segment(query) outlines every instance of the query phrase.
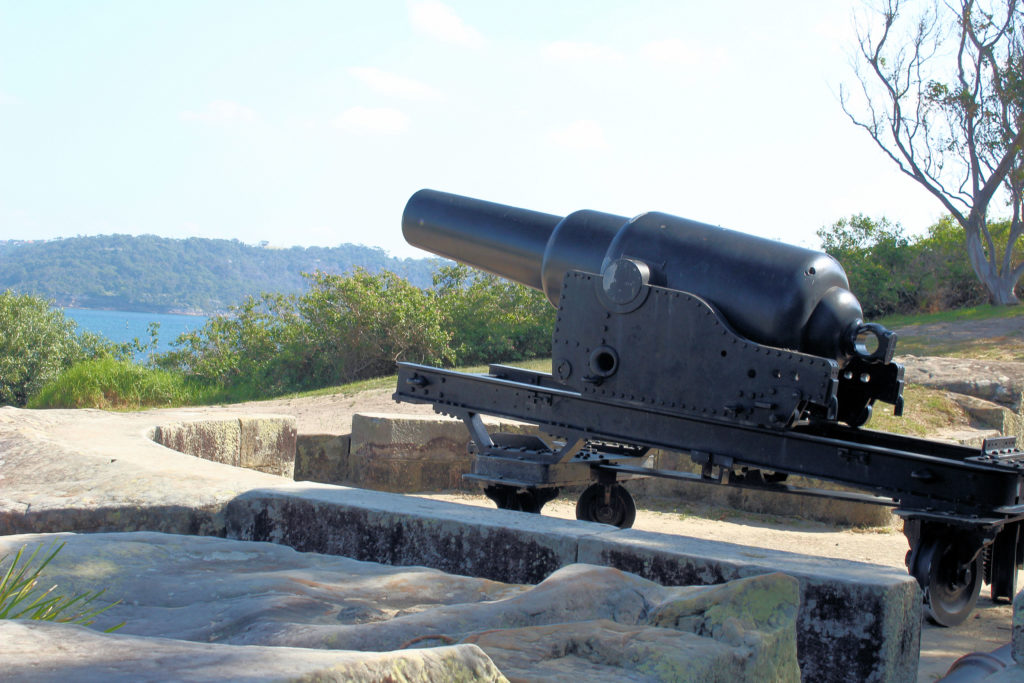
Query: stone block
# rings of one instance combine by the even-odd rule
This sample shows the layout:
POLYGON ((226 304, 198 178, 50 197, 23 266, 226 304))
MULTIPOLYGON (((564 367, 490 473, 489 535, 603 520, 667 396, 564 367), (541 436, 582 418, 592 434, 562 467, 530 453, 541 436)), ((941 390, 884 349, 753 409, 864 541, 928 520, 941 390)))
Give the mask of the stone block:
POLYGON ((988 400, 962 394, 948 393, 950 399, 964 410, 970 421, 972 427, 981 430, 996 430, 1002 435, 1015 436, 1021 439, 1024 434, 1022 430, 1022 417, 1007 408, 988 400))
POLYGON ((214 462, 236 466, 240 464, 241 425, 238 419, 206 420, 159 425, 155 428, 153 440, 157 443, 173 450, 214 462))
POLYGON ((294 476, 295 481, 311 481, 334 484, 349 484, 349 470, 350 436, 329 434, 299 434, 297 437, 294 476))
POLYGON ((296 451, 297 431, 295 417, 271 417, 240 417, 239 466, 292 479, 296 451))
MULTIPOLYGON (((420 492, 458 489, 477 490, 479 483, 463 480, 463 475, 471 471, 473 459, 468 450, 470 436, 462 420, 441 416, 358 413, 353 416, 347 484, 375 490, 395 492, 420 492)), ((535 426, 504 420, 486 418, 485 423, 491 432, 538 433, 535 426)))
POLYGON ((291 478, 294 466, 297 432, 295 418, 291 416, 261 416, 223 419, 210 419, 172 423, 156 426, 153 430, 153 441, 173 450, 214 462, 245 468, 291 478))
POLYGON ((227 538, 275 542, 306 552, 317 552, 394 565, 422 565, 448 572, 514 583, 538 583, 560 567, 576 562, 579 541, 591 535, 615 532, 615 527, 500 510, 490 510, 366 490, 309 484, 250 491, 232 500, 223 511, 227 538))
POLYGON ((709 541, 631 530, 580 538, 579 561, 618 568, 666 585, 715 584, 769 572, 783 572, 799 580, 801 608, 797 623, 799 659, 803 680, 916 681, 923 601, 916 581, 896 569, 735 545, 719 541, 709 541))

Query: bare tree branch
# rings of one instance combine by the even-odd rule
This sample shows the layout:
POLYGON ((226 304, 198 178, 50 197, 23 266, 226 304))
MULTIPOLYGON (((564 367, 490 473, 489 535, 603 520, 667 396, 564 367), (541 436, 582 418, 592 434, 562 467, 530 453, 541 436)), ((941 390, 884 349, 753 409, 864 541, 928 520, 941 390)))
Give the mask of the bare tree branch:
POLYGON ((881 30, 876 33, 869 25, 857 27, 858 60, 855 66, 862 103, 855 107, 848 89, 840 88, 840 103, 851 122, 865 130, 899 169, 931 193, 965 231, 968 255, 975 271, 995 302, 1016 303, 1014 288, 1024 268, 1013 265, 1013 248, 1024 230, 1018 217, 1012 220, 1008 244, 998 246, 988 227, 989 210, 995 198, 1008 196, 1014 217, 1021 216, 1021 184, 1010 177, 1024 173, 1022 124, 1024 91, 1021 0, 944 0, 944 4, 932 3, 916 16, 909 16, 900 0, 887 0, 877 10, 881 30))

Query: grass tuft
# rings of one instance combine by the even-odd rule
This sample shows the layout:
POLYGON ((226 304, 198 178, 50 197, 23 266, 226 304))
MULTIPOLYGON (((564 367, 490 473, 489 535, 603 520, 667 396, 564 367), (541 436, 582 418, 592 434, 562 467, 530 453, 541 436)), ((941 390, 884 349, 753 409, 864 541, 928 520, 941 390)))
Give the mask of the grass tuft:
MULTIPOLYGON (((43 545, 38 546, 23 560, 25 548, 19 548, 7 568, 2 568, 9 555, 0 557, 0 619, 24 619, 76 624, 87 626, 93 624, 96 617, 119 603, 119 601, 100 607, 90 607, 91 603, 102 595, 104 591, 86 592, 70 597, 55 594, 57 586, 53 585, 44 590, 38 587, 40 576, 45 568, 66 544, 54 542, 53 550, 36 567, 31 566, 43 545)), ((109 634, 123 626, 123 622, 102 631, 109 634)))
POLYGON ((104 358, 77 363, 44 386, 28 403, 29 408, 95 408, 113 410, 133 410, 149 407, 168 407, 201 403, 210 392, 176 374, 110 358, 104 358))

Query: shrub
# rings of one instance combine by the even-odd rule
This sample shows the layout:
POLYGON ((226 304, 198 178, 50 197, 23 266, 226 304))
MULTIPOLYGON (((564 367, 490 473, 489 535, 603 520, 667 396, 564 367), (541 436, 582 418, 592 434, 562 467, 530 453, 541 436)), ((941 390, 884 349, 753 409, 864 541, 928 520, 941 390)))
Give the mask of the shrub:
POLYGON ((435 294, 418 288, 389 271, 373 275, 359 269, 348 277, 319 273, 304 276, 310 280, 310 290, 300 297, 264 294, 231 309, 228 315, 211 318, 201 330, 180 337, 172 345, 173 351, 155 357, 156 366, 222 387, 232 398, 253 398, 323 387, 393 373, 397 361, 404 360, 436 364, 450 362, 449 333, 444 330, 435 294))
POLYGON ((62 311, 51 309, 49 303, 40 298, 7 291, 0 295, 0 405, 24 406, 31 395, 82 356, 82 349, 75 333, 75 324, 65 318, 62 311))
POLYGON ((543 293, 493 275, 474 270, 462 265, 440 268, 434 279, 439 305, 452 336, 452 347, 457 365, 465 365, 526 359, 549 355, 556 312, 543 293))
POLYGON ((443 320, 434 294, 420 289, 393 273, 385 271, 372 275, 361 269, 346 277, 319 273, 311 275, 311 290, 298 301, 310 354, 304 361, 309 373, 320 387, 393 373, 398 360, 440 365, 453 359, 449 346, 450 333, 443 329, 443 320))

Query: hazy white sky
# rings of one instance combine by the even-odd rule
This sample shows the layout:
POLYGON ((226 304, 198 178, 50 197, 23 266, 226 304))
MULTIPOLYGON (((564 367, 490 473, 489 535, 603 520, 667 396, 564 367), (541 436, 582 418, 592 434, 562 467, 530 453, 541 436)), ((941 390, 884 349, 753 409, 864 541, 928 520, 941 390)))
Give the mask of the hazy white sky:
POLYGON ((817 246, 815 230, 853 212, 887 216, 916 233, 941 215, 939 204, 895 168, 843 114, 836 95, 840 83, 849 81, 855 2, 810 0, 709 2, 684 0, 408 0, 152 0, 0 0, 0 240, 115 233, 216 237, 286 246, 355 243, 379 246, 398 256, 426 255, 403 243, 399 221, 406 199, 424 186, 562 215, 583 207, 627 215, 658 210, 807 246, 817 246))

